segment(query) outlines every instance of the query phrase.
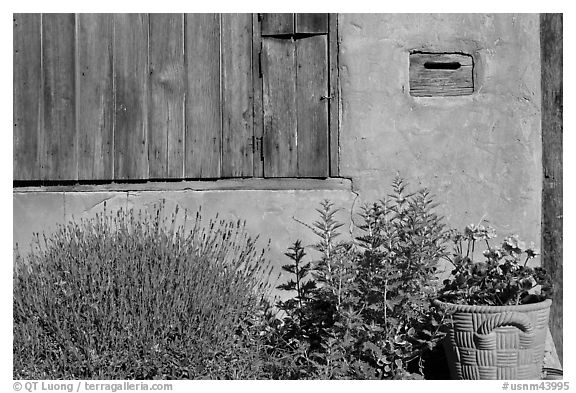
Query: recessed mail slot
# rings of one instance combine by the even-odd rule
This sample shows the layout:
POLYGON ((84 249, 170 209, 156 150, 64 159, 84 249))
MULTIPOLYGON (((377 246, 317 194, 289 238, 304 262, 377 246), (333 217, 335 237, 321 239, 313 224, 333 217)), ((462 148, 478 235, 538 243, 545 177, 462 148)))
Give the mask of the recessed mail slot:
POLYGON ((429 97, 434 96, 455 96, 472 94, 474 90, 473 69, 473 59, 471 55, 456 53, 430 53, 416 52, 410 54, 410 67, 409 71, 410 87, 410 94, 413 96, 429 97))

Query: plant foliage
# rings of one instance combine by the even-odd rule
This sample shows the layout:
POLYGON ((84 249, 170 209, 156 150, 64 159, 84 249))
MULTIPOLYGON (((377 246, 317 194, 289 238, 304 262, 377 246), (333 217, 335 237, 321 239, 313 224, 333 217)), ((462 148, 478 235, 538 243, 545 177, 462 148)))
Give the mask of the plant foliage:
POLYGON ((361 213, 360 235, 352 242, 338 241, 340 224, 335 218, 337 211, 330 202, 324 201, 318 210, 319 220, 308 226, 320 239, 314 247, 320 258, 304 263, 305 252, 298 240, 287 254, 292 262, 283 269, 294 277, 278 288, 294 291, 296 296, 278 305, 287 313, 278 331, 286 350, 295 353, 288 377, 296 378, 343 379, 421 378, 423 353, 435 345, 441 336, 442 316, 430 303, 435 291, 437 262, 447 254, 445 248, 447 237, 442 218, 436 214, 432 196, 426 189, 410 194, 405 181, 397 177, 393 183, 393 193, 386 198, 371 205, 364 206, 361 213))
POLYGON ((500 306, 525 304, 538 302, 551 297, 553 292, 551 278, 544 268, 527 266, 529 261, 539 255, 539 251, 532 244, 528 246, 515 235, 506 237, 499 246, 492 246, 489 241, 497 236, 493 228, 480 225, 469 225, 463 232, 453 231, 451 237, 454 245, 452 254, 447 258, 454 266, 451 276, 444 281, 444 286, 439 293, 439 299, 446 302, 459 304, 500 306), (480 254, 476 248, 483 245, 486 247, 480 254))
POLYGON ((61 226, 52 236, 37 239, 35 249, 27 256, 17 256, 14 274, 13 375, 15 379, 107 379, 252 378, 265 376, 263 356, 264 348, 260 335, 266 311, 262 298, 268 296, 268 290, 262 279, 266 264, 254 238, 248 236, 243 223, 216 219, 204 223, 199 212, 191 219, 185 214, 183 225, 177 225, 177 209, 170 219, 162 218, 164 206, 159 206, 154 213, 119 210, 116 214, 105 211, 94 218, 61 226))

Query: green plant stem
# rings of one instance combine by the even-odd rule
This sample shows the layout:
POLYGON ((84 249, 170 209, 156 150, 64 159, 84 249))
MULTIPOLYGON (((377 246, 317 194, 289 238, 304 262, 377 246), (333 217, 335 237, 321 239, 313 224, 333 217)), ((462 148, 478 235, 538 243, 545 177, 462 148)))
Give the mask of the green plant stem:
POLYGON ((299 265, 299 261, 295 259, 295 264, 296 282, 298 298, 299 309, 300 319, 301 319, 303 308, 302 295, 300 285, 300 281, 301 277, 300 276, 299 265))

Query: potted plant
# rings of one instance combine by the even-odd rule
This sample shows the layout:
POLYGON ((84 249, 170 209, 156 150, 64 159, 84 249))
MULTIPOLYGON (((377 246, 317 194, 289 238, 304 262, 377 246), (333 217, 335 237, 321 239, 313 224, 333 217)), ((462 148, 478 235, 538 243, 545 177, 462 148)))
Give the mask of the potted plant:
POLYGON ((492 228, 479 225, 469 225, 463 233, 453 232, 451 238, 454 243, 454 251, 448 258, 454 267, 449 278, 445 280, 435 304, 449 315, 449 331, 444 341, 444 345, 452 379, 540 379, 542 370, 552 291, 551 279, 543 267, 530 267, 527 263, 539 253, 532 245, 528 247, 516 236, 509 236, 497 247, 490 246, 490 240, 497 236, 492 228), (481 253, 477 252, 480 245, 487 248, 481 253))

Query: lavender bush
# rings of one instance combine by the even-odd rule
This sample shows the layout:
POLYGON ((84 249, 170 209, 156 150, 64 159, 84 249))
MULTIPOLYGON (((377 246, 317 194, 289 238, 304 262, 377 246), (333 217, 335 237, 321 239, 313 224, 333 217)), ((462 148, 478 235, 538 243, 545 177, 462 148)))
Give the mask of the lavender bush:
POLYGON ((94 218, 66 224, 48 237, 37 237, 35 246, 28 256, 17 255, 14 274, 13 377, 17 379, 98 379, 253 378, 265 376, 262 343, 259 335, 268 295, 264 271, 268 266, 256 245, 256 240, 247 234, 243 223, 214 219, 204 223, 199 212, 189 220, 191 230, 185 230, 185 224, 177 225, 177 209, 170 220, 162 218, 164 208, 161 204, 154 213, 121 210, 114 214, 105 211, 94 218))

